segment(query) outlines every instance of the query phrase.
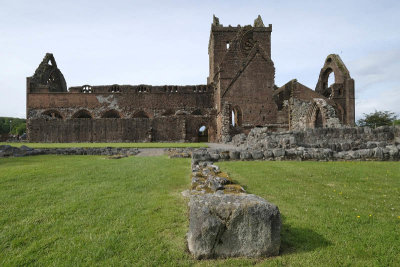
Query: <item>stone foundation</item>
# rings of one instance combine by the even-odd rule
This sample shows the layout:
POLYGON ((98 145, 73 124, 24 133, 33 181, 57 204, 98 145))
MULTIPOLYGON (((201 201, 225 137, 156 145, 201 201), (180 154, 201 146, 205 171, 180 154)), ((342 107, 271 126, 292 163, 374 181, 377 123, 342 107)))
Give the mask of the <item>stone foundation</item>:
POLYGON ((136 148, 113 148, 109 147, 97 148, 38 148, 34 149, 26 146, 21 146, 20 148, 7 145, 2 145, 0 148, 0 157, 18 157, 40 155, 49 155, 47 154, 56 155, 95 155, 118 156, 130 156, 138 154, 139 150, 136 148))
POLYGON ((212 258, 241 257, 262 257, 275 256, 279 254, 280 242, 281 219, 278 207, 262 198, 251 194, 246 194, 244 189, 239 184, 234 184, 227 174, 220 171, 218 167, 206 162, 192 165, 192 185, 189 194, 189 230, 187 236, 188 248, 195 258, 199 259, 212 258))

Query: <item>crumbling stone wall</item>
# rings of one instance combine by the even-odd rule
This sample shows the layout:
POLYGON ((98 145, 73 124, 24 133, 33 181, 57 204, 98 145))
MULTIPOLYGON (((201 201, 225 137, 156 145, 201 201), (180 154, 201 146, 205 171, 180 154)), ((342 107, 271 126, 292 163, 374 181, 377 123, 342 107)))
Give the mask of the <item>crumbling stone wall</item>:
POLYGON ((342 127, 342 125, 336 115, 335 109, 326 101, 322 98, 315 98, 311 101, 307 101, 294 98, 290 99, 290 115, 291 121, 290 130, 304 130, 308 128, 315 128, 319 115, 321 120, 321 126, 329 128, 342 127))
POLYGON ((373 129, 366 127, 325 128, 308 129, 304 131, 290 131, 277 133, 268 131, 266 128, 255 128, 247 135, 238 135, 232 138, 232 143, 238 146, 246 148, 255 149, 294 148, 302 147, 307 148, 328 148, 334 151, 346 151, 371 148, 382 147, 393 145, 400 145, 400 126, 392 127, 386 126, 373 129))
POLYGON ((339 55, 333 54, 328 55, 322 68, 320 74, 315 90, 319 94, 334 101, 337 107, 337 113, 339 113, 339 117, 344 125, 355 126, 355 89, 354 80, 351 78, 350 73, 341 59, 339 55), (328 78, 331 73, 333 73, 335 79, 335 83, 328 88, 328 78))
POLYGON ((29 136, 31 142, 122 142, 136 142, 169 141, 187 141, 196 142, 198 138, 198 132, 201 125, 208 125, 212 123, 211 118, 207 117, 203 118, 199 121, 192 116, 186 116, 182 117, 174 116, 176 117, 156 118, 141 118, 119 119, 113 118, 101 119, 70 119, 66 120, 50 119, 32 119, 28 121, 29 136))
POLYGON ((65 142, 146 141, 197 141, 200 127, 206 126, 210 141, 215 141, 216 131, 214 112, 212 105, 212 90, 207 90, 207 86, 174 86, 173 92, 165 92, 163 87, 154 87, 148 86, 148 92, 144 92, 143 86, 140 93, 134 86, 124 86, 120 92, 105 92, 103 85, 98 91, 95 86, 92 93, 72 92, 55 94, 51 93, 28 93, 28 132, 29 140, 37 142, 65 142))

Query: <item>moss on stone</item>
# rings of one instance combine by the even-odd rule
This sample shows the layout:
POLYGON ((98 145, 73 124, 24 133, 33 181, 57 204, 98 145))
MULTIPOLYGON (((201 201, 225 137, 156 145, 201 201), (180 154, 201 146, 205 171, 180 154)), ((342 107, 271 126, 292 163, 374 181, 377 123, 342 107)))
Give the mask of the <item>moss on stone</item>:
POLYGON ((246 192, 243 188, 243 187, 238 184, 229 184, 224 186, 224 193, 229 194, 235 194, 242 193, 246 193, 246 192))

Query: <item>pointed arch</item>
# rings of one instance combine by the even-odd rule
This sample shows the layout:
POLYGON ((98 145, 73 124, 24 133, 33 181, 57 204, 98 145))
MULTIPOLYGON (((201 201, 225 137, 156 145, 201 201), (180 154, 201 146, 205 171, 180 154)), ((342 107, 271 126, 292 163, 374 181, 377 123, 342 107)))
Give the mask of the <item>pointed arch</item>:
POLYGON ((332 89, 330 85, 329 87, 328 81, 332 74, 333 75, 336 82, 336 75, 333 70, 333 69, 329 67, 322 73, 321 77, 321 81, 322 85, 321 91, 320 91, 323 96, 327 98, 332 98, 333 94, 333 90, 332 89))
POLYGON ((351 79, 349 72, 339 55, 333 54, 328 55, 322 68, 320 72, 319 78, 316 87, 315 91, 323 95, 328 98, 333 96, 333 92, 328 85, 328 80, 331 74, 334 75, 334 84, 343 84, 347 79, 351 79))
POLYGON ((89 119, 93 118, 93 117, 90 112, 84 109, 77 111, 72 117, 72 118, 77 119, 84 119, 91 118, 89 119))
POLYGON ((106 111, 101 115, 101 118, 121 118, 121 114, 117 111, 114 109, 106 111))
POLYGON ((310 109, 309 110, 308 115, 306 120, 307 122, 306 123, 308 128, 318 128, 325 127, 326 125, 326 119, 325 110, 317 103, 319 102, 313 102, 313 103, 310 109))
POLYGON ((149 118, 149 116, 145 111, 141 110, 138 111, 137 111, 133 114, 132 118, 149 118))

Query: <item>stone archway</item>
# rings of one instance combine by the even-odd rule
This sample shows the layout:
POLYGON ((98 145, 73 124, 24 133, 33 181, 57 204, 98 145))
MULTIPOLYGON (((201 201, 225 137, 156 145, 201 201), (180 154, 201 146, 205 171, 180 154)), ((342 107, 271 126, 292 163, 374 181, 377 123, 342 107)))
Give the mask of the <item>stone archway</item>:
POLYGON ((139 110, 133 114, 132 118, 147 118, 147 119, 151 117, 146 113, 146 112, 142 110, 139 110))
POLYGON ((306 122, 307 128, 330 127, 337 127, 342 126, 337 116, 335 109, 332 105, 328 104, 326 100, 321 98, 314 98, 306 117, 306 122))
POLYGON ((318 102, 314 102, 311 107, 308 114, 307 119, 307 127, 310 128, 320 128, 325 127, 326 123, 326 118, 325 113, 322 107, 318 102))
POLYGON ((93 118, 93 117, 90 112, 84 109, 78 111, 71 117, 74 119, 89 119, 93 118))
POLYGON ((121 118, 121 114, 117 111, 113 109, 111 110, 109 110, 103 113, 101 117, 104 118, 121 118))

